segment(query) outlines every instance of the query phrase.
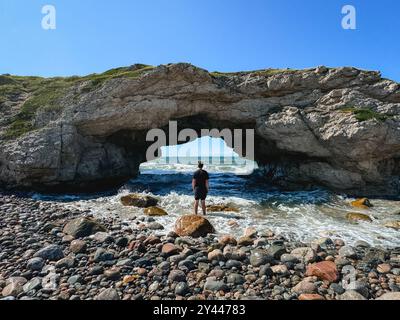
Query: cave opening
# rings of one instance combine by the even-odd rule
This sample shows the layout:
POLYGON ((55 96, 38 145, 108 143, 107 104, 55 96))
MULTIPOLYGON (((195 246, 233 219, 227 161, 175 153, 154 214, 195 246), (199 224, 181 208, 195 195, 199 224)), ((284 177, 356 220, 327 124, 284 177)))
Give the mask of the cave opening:
POLYGON ((176 171, 195 171, 200 160, 205 165, 205 169, 213 173, 234 173, 240 175, 250 175, 258 166, 253 156, 248 153, 246 158, 241 154, 237 153, 222 137, 204 136, 183 144, 171 145, 168 144, 160 148, 160 152, 157 158, 145 162, 140 165, 140 173, 156 172, 161 173, 176 171))

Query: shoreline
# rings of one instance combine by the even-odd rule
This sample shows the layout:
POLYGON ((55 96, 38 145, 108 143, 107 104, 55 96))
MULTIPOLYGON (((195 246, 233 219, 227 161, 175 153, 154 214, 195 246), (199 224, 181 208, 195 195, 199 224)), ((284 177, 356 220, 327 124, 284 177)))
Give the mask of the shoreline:
POLYGON ((96 217, 96 225, 100 231, 80 238, 63 233, 65 224, 72 220, 91 216, 89 210, 67 209, 56 203, 43 202, 8 194, 0 193, 0 295, 0 299, 103 300, 160 300, 192 300, 215 299, 232 300, 251 299, 274 300, 350 300, 373 299, 390 296, 400 298, 400 248, 390 249, 373 248, 360 241, 355 247, 346 246, 340 239, 323 238, 307 244, 289 241, 270 232, 263 233, 247 228, 245 238, 236 239, 231 236, 216 236, 211 234, 203 238, 179 237, 171 231, 164 237, 158 219, 144 216, 133 217, 129 223, 117 217, 96 217), (347 287, 342 281, 347 276, 351 281, 347 287), (343 274, 347 270, 351 275, 343 274))

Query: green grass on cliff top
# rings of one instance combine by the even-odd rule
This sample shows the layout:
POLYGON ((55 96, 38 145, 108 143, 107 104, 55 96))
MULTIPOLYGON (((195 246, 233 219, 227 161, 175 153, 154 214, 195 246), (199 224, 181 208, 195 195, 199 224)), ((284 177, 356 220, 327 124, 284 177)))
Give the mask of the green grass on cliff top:
POLYGON ((350 107, 346 107, 341 110, 344 112, 350 113, 354 114, 356 119, 360 122, 362 122, 375 119, 381 122, 387 121, 388 117, 388 116, 372 110, 372 109, 368 108, 350 107))
POLYGON ((13 139, 31 131, 34 129, 32 122, 36 113, 39 109, 49 111, 59 111, 61 106, 60 101, 73 87, 84 82, 83 92, 90 92, 98 88, 108 80, 115 78, 136 78, 155 67, 141 64, 130 67, 125 67, 112 69, 100 74, 93 74, 82 77, 75 76, 63 78, 61 77, 49 78, 0 75, 0 104, 12 99, 25 93, 30 95, 29 99, 25 101, 17 115, 12 120, 7 127, 5 135, 5 139, 13 139))

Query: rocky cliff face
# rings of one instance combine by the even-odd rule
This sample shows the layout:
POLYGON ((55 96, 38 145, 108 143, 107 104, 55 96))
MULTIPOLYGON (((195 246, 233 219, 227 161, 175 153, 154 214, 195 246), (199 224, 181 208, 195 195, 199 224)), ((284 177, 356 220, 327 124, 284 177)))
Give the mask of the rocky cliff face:
POLYGON ((280 169, 268 177, 285 187, 319 185, 343 192, 372 195, 398 195, 400 190, 400 85, 382 78, 379 73, 347 68, 330 69, 323 67, 305 70, 268 70, 227 74, 211 73, 188 64, 172 64, 157 67, 137 66, 112 70, 103 74, 81 78, 53 79, 27 78, 0 76, 0 182, 6 188, 85 188, 116 185, 137 175, 139 164, 145 161, 146 148, 145 135, 150 128, 165 128, 170 120, 178 120, 179 127, 206 128, 254 128, 256 132, 256 149, 255 160, 262 166, 280 169))

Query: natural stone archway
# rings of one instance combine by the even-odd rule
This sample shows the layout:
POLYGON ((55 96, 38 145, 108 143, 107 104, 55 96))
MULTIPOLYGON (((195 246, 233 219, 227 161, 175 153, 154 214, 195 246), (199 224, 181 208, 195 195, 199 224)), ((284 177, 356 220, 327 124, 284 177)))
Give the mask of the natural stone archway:
MULTIPOLYGON (((229 74, 211 73, 188 64, 173 64, 154 68, 134 66, 128 71, 109 78, 103 76, 99 85, 98 80, 76 80, 53 101, 58 108, 36 108, 32 118, 32 129, 12 138, 7 132, 17 123, 4 120, 0 125, 1 150, 0 159, 0 181, 4 187, 13 188, 82 189, 116 186, 137 175, 140 164, 146 161, 145 156, 149 143, 145 141, 146 133, 153 128, 165 128, 171 120, 177 120, 180 127, 201 128, 255 129, 256 135, 255 159, 260 166, 277 165, 281 168, 279 177, 273 179, 284 187, 320 185, 343 192, 364 194, 399 195, 400 135, 400 89, 397 83, 381 78, 379 73, 347 68, 330 69, 323 67, 306 70, 271 70, 229 74)), ((23 92, 5 101, 0 99, 0 112, 12 120, 26 108, 26 103, 35 98, 35 93, 23 92)))

